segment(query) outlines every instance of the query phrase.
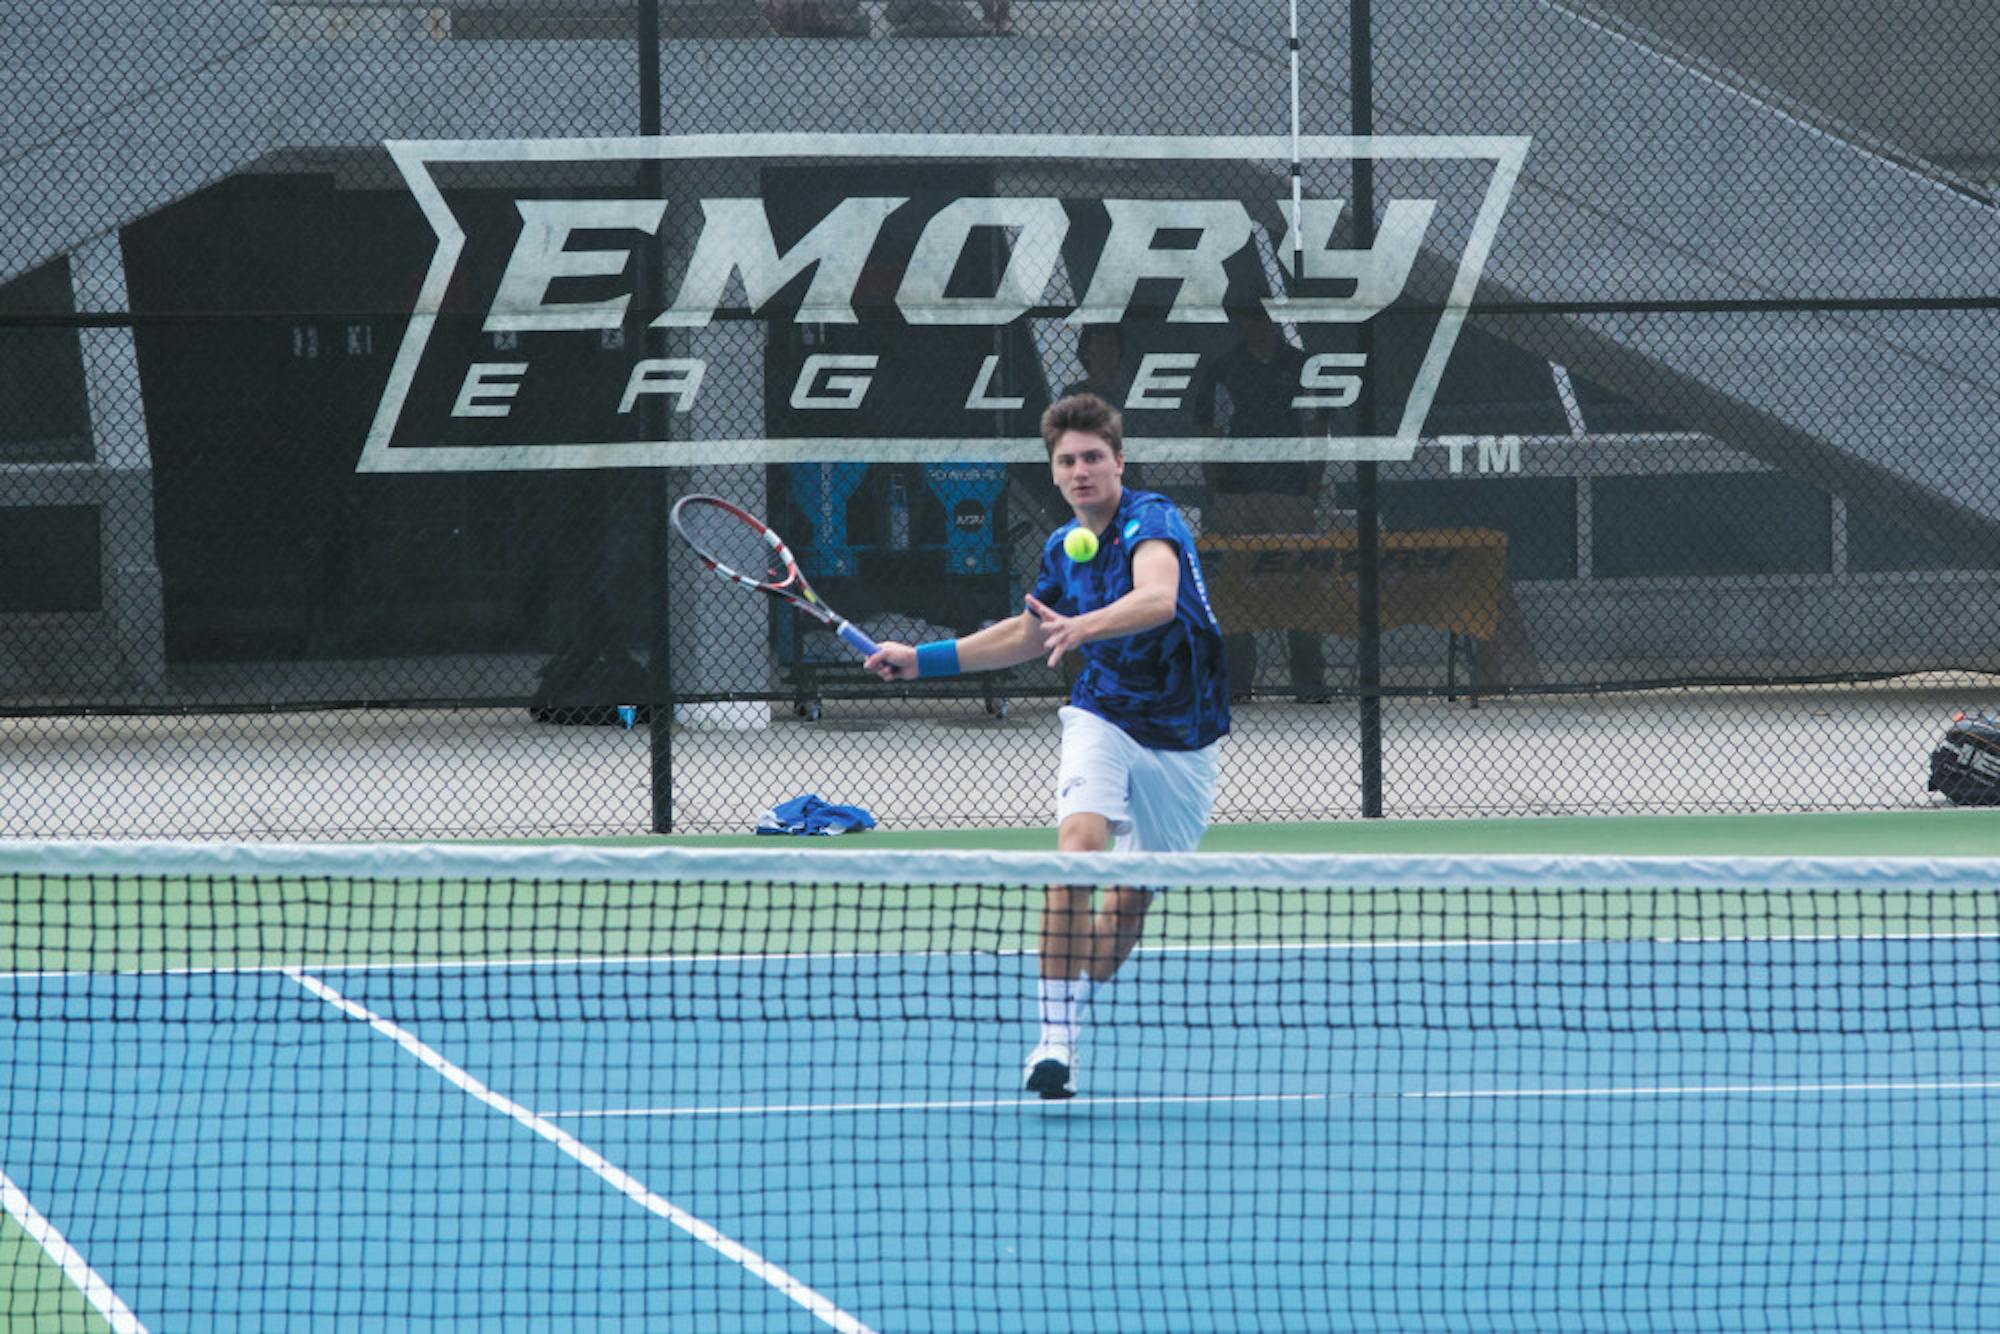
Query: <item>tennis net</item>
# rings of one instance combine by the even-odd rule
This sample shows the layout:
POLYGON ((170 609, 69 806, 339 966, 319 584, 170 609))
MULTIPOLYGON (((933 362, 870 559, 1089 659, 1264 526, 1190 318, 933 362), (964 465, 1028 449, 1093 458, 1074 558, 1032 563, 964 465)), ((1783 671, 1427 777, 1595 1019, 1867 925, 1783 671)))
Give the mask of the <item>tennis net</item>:
POLYGON ((1189 1330, 1991 1329, 2000 1326, 2000 896, 1990 864, 1953 860, 1045 856, 804 847, 734 849, 0 844, 0 1327, 42 1330, 494 1329, 1189 1330), (1021 1061, 1036 1038, 1036 928, 1046 884, 1160 886, 1138 951, 1089 1005, 1074 1100, 1022 1094, 1021 1061))

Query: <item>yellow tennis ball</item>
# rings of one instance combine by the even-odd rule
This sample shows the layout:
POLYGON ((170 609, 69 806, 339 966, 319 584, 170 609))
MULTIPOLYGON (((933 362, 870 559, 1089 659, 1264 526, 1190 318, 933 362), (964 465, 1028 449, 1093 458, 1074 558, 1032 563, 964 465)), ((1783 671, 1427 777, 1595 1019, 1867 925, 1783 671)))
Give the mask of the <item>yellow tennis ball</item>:
POLYGON ((1067 534, 1063 543, 1064 552, 1074 561, 1079 563, 1091 561, 1097 553, 1099 544, 1096 535, 1087 528, 1077 527, 1067 534))

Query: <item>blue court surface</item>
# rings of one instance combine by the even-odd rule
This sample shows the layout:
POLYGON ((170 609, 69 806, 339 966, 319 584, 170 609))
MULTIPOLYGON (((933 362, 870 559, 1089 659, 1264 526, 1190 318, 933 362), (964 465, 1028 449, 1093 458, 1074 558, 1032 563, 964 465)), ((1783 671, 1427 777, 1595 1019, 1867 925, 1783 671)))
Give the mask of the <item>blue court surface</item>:
POLYGON ((1091 1018, 1079 1099, 1046 1103, 1017 1093, 1035 960, 1023 954, 876 955, 4 977, 1 1166, 74 1257, 113 1295, 97 1307, 149 1331, 492 1329, 497 1330, 1498 1330, 1971 1329, 2000 1327, 2000 1050, 2000 942, 1970 937, 1183 949, 1142 952, 1091 1018))

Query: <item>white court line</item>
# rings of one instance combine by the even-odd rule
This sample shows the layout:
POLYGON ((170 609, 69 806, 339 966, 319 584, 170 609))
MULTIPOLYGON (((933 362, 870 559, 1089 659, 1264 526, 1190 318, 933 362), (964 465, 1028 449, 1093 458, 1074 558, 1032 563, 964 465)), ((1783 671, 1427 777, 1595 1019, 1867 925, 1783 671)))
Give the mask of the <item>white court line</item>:
POLYGON ((786 1104, 622 1109, 582 1109, 541 1112, 547 1118, 582 1119, 786 1115, 849 1112, 1041 1109, 1059 1110, 1065 1106, 1160 1105, 1223 1103, 1289 1103, 1357 1100, 1358 1095, 1306 1094, 1180 1095, 1142 1095, 1046 1100, 1037 1097, 857 1103, 786 1104))
POLYGON ((546 1140, 618 1191, 769 1285, 842 1334, 874 1334, 867 1325, 776 1264, 648 1189, 644 1184, 542 1116, 497 1093, 406 1030, 353 1001, 300 969, 287 969, 285 974, 323 1001, 392 1040, 447 1081, 487 1107, 504 1114, 546 1140))
POLYGON ((56 1263, 96 1311, 108 1322, 115 1334, 148 1334, 146 1327, 108 1284, 49 1220, 39 1212, 21 1189, 4 1172, 0 1170, 0 1205, 56 1263))
MULTIPOLYGON (((90 977, 207 976, 272 973, 290 976, 301 970, 320 972, 469 971, 600 967, 642 965, 888 960, 985 957, 1000 958, 1036 957, 1039 951, 1028 947, 989 950, 969 949, 695 953, 484 959, 369 961, 312 960, 290 963, 117 970, 67 969, 0 971, 0 981, 90 977)), ((1656 937, 1573 937, 1304 942, 1164 943, 1138 945, 1135 954, 1367 952, 1492 949, 1521 950, 1557 947, 1752 944, 1804 944, 1949 941, 2000 939, 2000 931, 1656 937)))
POLYGON ((2000 1080, 1975 1081, 1872 1081, 1844 1082, 1586 1087, 1582 1088, 1412 1091, 1397 1096, 1415 1099, 1462 1099, 1659 1097, 1769 1095, 1797 1095, 1827 1093, 2000 1091, 2000 1080))
POLYGON ((1487 1100, 1581 1098, 1844 1094, 1850 1093, 2000 1091, 2000 1080, 1982 1081, 1888 1081, 1740 1084, 1716 1084, 1449 1090, 1411 1090, 1389 1093, 1331 1093, 1175 1095, 1130 1095, 1053 1101, 1027 1097, 879 1102, 766 1104, 618 1109, 565 1109, 537 1113, 548 1119, 591 1119, 802 1115, 863 1112, 989 1110, 1062 1110, 1069 1107, 1343 1103, 1460 1099, 1487 1100))

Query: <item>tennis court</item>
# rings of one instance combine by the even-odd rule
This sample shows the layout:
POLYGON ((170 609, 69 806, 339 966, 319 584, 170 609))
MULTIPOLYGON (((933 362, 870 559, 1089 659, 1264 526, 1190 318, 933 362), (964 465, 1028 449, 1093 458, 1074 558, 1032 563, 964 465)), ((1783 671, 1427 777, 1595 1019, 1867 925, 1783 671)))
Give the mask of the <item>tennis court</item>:
MULTIPOLYGON (((1171 884, 1136 960, 1092 1015, 1079 1099, 1051 1104, 1019 1095, 1017 1062, 1029 1043, 1033 886, 1075 859, 940 850, 203 848, 160 846, 46 852, 34 877, 9 861, 3 1107, 9 1328, 157 1330, 322 1329, 1506 1329, 1987 1328, 2000 1315, 1990 1203, 2000 1084, 2000 902, 1981 858, 1457 856, 1215 856, 1138 868, 1171 884)), ((1936 816, 1883 822, 1866 839, 1892 847, 1936 816)))
POLYGON ((7 8, 0 231, 0 1334, 715 1331, 2000 1332, 2000 803, 2000 660, 2000 28, 1988 3, 1335 0, 17 0, 7 8), (1066 700, 1154 747, 1223 741, 1199 857, 1061 856, 1049 825, 1066 700), (1047 886, 1164 888, 1116 984, 1039 977, 1047 886), (1076 1098, 1023 1097, 1023 1057, 1057 1032, 1088 1001, 1076 1098), (810 793, 878 822, 843 839, 754 838, 763 817, 810 793), (1048 545, 1075 521, 1099 549, 1048 545))

